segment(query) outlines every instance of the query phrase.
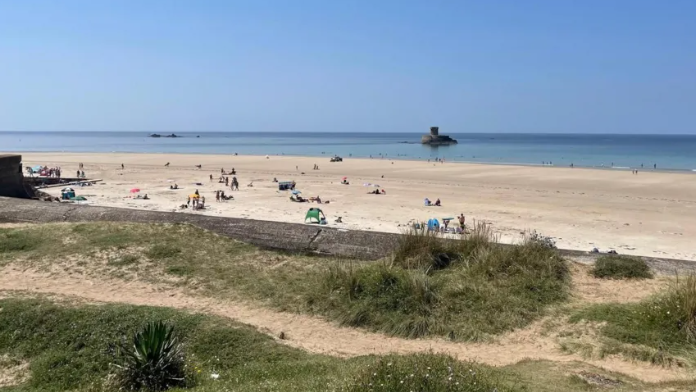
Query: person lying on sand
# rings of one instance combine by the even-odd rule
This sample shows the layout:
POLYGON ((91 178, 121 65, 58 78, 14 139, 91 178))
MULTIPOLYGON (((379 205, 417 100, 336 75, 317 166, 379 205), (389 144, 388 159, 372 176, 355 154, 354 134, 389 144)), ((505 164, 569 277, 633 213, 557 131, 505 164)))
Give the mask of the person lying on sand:
POLYGON ((195 165, 196 168, 201 169, 202 167, 202 165, 198 164, 200 165, 195 165))
POLYGON ((170 162, 168 162, 163 166, 168 167, 170 166, 170 162))
POLYGON ((310 201, 306 199, 299 195, 292 195, 291 197, 290 195, 290 200, 294 202, 308 202, 310 201))

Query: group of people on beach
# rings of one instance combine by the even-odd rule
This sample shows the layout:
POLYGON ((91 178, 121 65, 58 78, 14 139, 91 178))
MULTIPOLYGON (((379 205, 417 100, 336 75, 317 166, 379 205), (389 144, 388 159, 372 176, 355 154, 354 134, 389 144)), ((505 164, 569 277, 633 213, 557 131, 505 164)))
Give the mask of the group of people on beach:
POLYGON ((189 208, 189 205, 193 210, 204 209, 205 207, 205 197, 200 195, 200 194, 197 188, 193 195, 188 196, 187 198, 187 202, 185 206, 185 208, 189 208))
POLYGON ((424 201, 424 205, 427 206, 441 206, 441 201, 439 198, 433 203, 429 198, 425 198, 424 201))
POLYGON ((50 168, 46 166, 42 166, 44 167, 40 167, 36 172, 33 168, 27 166, 27 171, 29 175, 33 177, 34 173, 38 173, 39 176, 47 177, 60 178, 61 176, 61 169, 60 167, 50 168))
POLYGON ((232 195, 225 195, 225 192, 222 190, 217 190, 215 193, 216 200, 217 202, 224 201, 232 200, 234 199, 232 195))

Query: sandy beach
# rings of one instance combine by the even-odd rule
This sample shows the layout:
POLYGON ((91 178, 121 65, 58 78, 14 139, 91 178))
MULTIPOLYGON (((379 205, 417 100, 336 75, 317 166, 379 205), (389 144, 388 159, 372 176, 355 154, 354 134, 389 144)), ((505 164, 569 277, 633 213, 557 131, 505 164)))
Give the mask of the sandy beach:
MULTIPOLYGON (((525 230, 535 230, 556 240, 558 247, 588 251, 595 247, 604 252, 614 248, 618 253, 692 260, 696 260, 696 248, 688 240, 696 235, 696 178, 693 174, 640 171, 637 176, 626 170, 600 170, 571 168, 486 165, 371 159, 347 159, 343 162, 331 163, 329 157, 245 156, 216 155, 99 153, 23 153, 24 166, 44 165, 62 168, 64 177, 73 176, 82 162, 87 178, 104 180, 91 187, 77 188, 77 194, 86 197, 89 203, 97 205, 301 223, 308 208, 318 204, 290 202, 288 192, 281 192, 272 180, 295 181, 304 198, 319 196, 330 203, 321 205, 332 227, 390 232, 401 232, 410 222, 465 215, 469 224, 479 220, 489 223, 503 242, 517 242, 525 230), (182 210, 178 208, 197 189, 206 199, 206 209, 202 211, 182 210), (236 170, 240 188, 233 192, 218 181, 222 167, 225 171, 236 170), (215 202, 215 190, 222 190, 234 196, 234 201, 215 202), (150 200, 134 199, 129 191, 138 187, 150 200), (426 197, 432 200, 441 199, 443 207, 426 207, 423 202, 426 197), (386 191, 385 195, 368 194, 375 187, 364 184, 377 184, 386 191), (180 186, 179 190, 168 189, 174 182, 180 186), (350 185, 341 184, 342 177, 347 177, 350 185), (334 223, 339 216, 344 223, 334 223), (320 170, 312 170, 316 163, 320 170)), ((47 189, 49 194, 60 196, 60 187, 47 189)))

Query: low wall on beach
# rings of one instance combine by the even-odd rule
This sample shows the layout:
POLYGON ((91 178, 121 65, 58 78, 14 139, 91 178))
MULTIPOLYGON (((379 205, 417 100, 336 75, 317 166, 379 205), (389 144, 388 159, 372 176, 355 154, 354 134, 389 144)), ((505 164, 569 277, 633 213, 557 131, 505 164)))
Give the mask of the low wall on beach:
MULTIPOLYGON (((322 226, 200 215, 191 213, 162 212, 119 208, 45 202, 34 200, 0 197, 0 223, 94 222, 99 221, 147 223, 183 223, 197 226, 231 238, 266 248, 297 252, 311 252, 367 260, 375 260, 389 255, 396 245, 400 234, 338 229, 322 226)), ((696 273, 696 262, 648 257, 642 257, 653 269, 665 274, 686 273, 696 273)), ((585 264, 592 264, 598 255, 576 250, 558 250, 562 255, 571 260, 585 264)))
POLYGON ((152 223, 182 223, 191 224, 231 238, 266 248, 303 252, 313 252, 367 260, 380 258, 388 254, 395 246, 399 235, 386 233, 344 230, 321 226, 199 215, 192 213, 162 212, 109 207, 103 207, 7 198, 0 197, 0 222, 26 222, 37 223, 60 222, 85 222, 102 221, 152 223))
POLYGON ((24 186, 22 168, 22 155, 0 155, 0 196, 10 197, 25 198, 29 197, 24 186))

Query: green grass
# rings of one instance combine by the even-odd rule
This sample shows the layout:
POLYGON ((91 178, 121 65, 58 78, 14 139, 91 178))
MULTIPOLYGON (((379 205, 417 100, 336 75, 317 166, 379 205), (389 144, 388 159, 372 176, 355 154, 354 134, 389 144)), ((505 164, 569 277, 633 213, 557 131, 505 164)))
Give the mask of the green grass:
POLYGON ((642 258, 620 255, 601 255, 596 261, 592 273, 596 278, 613 279, 648 279, 654 277, 647 263, 642 258))
POLYGON ((136 271, 140 279, 167 281, 167 275, 176 277, 178 284, 196 289, 200 294, 221 298, 250 299, 263 302, 280 310, 321 315, 348 325, 405 337, 439 336, 455 340, 485 340, 492 336, 525 326, 544 315, 547 308, 568 299, 569 274, 567 266, 554 250, 532 241, 518 246, 498 246, 492 243, 490 230, 481 224, 464 240, 448 240, 424 231, 414 231, 404 236, 393 257, 379 262, 366 262, 266 251, 186 225, 158 225, 103 223, 85 223, 73 226, 56 225, 77 247, 54 246, 62 237, 46 236, 47 226, 22 228, 16 235, 45 237, 42 247, 21 252, 30 259, 50 263, 62 256, 108 253, 110 261, 101 266, 90 261, 89 269, 123 278, 126 271, 136 271))
MULTIPOLYGON (((274 391, 319 391, 340 390, 355 391, 355 385, 362 383, 366 369, 373 369, 380 360, 374 356, 347 360, 307 353, 280 344, 248 327, 217 318, 159 308, 111 305, 86 305, 76 306, 64 303, 58 304, 38 299, 0 299, 0 355, 7 354, 15 358, 30 362, 29 370, 31 375, 26 384, 15 387, 19 390, 116 390, 116 386, 108 382, 108 375, 114 373, 115 347, 148 322, 166 320, 175 326, 188 354, 189 362, 197 376, 197 390, 274 391), (216 381, 210 377, 213 373, 220 375, 216 381)), ((461 364, 439 356, 421 355, 410 357, 392 357, 395 362, 433 368, 433 372, 442 373, 444 363, 459 369, 466 365, 474 367, 481 376, 477 378, 502 391, 521 390, 508 387, 508 377, 505 373, 478 364, 461 364)), ((479 389, 460 389, 467 392, 479 389)), ((428 389, 436 392, 445 389, 428 389)))
POLYGON ((11 229, 6 229, 1 231, 0 232, 0 254, 4 253, 19 252, 25 252, 33 250, 40 244, 40 238, 30 231, 11 229))
POLYGON ((492 391, 505 392, 520 389, 501 383, 500 374, 490 373, 476 364, 467 362, 460 362, 446 355, 429 355, 422 354, 405 357, 401 356, 389 356, 379 359, 376 363, 366 367, 352 384, 346 390, 350 392, 409 392, 413 391, 454 392, 488 392, 492 391))
POLYGON ((195 387, 187 390, 218 392, 226 391, 255 392, 265 391, 314 392, 336 391, 345 392, 414 390, 436 392, 445 391, 554 392, 559 390, 572 392, 592 390, 571 375, 586 371, 601 377, 621 380, 621 385, 612 390, 656 391, 671 387, 675 391, 688 391, 689 383, 647 385, 626 377, 612 374, 583 363, 558 364, 540 361, 525 361, 513 366, 494 368, 471 362, 460 362, 448 356, 431 354, 393 355, 382 357, 370 356, 345 359, 309 353, 286 346, 251 328, 225 319, 164 308, 118 305, 90 305, 35 299, 0 299, 0 369, 28 362, 29 377, 22 377, 23 383, 0 389, 4 391, 117 391, 112 375, 117 371, 110 365, 116 358, 116 347, 149 322, 164 320, 175 327, 187 355, 187 364, 196 377, 195 387), (404 390, 403 385, 414 388, 404 390), (210 378, 217 373, 218 379, 210 378))
POLYGON ((417 231, 408 234, 392 261, 371 264, 346 262, 332 266, 323 275, 319 288, 308 294, 308 304, 313 311, 327 315, 349 326, 359 326, 404 337, 445 336, 454 340, 480 340, 527 325, 542 316, 547 307, 566 301, 568 293, 569 272, 565 262, 554 251, 533 241, 518 246, 504 247, 495 245, 482 236, 476 236, 470 240, 445 241, 426 232, 417 231))
POLYGON ((593 305, 579 311, 570 318, 571 323, 585 320, 605 323, 600 332, 607 340, 603 349, 606 354, 623 354, 631 358, 666 365, 696 364, 696 277, 689 276, 680 279, 668 290, 638 303, 630 304, 609 304, 593 305))

